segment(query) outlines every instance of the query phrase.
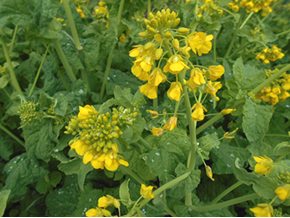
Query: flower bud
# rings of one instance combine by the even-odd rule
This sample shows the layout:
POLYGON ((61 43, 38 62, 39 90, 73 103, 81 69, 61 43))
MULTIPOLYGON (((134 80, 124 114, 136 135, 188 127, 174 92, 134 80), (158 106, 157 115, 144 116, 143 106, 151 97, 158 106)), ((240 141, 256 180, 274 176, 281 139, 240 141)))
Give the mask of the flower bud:
POLYGON ((175 19, 174 23, 173 21, 172 27, 176 27, 180 22, 180 18, 176 18, 178 19, 175 19))
POLYGON ((155 50, 155 59, 158 60, 159 60, 163 53, 163 49, 161 48, 159 48, 155 50))
POLYGON ((179 50, 180 46, 178 39, 174 39, 172 42, 172 44, 176 50, 179 50))
POLYGON ((153 13, 151 11, 149 14, 149 19, 153 19, 154 17, 153 13))
POLYGON ((171 38, 172 34, 170 32, 166 32, 164 35, 165 38, 171 38))
POLYGON ((150 27, 151 23, 149 20, 145 19, 144 22, 146 26, 149 25, 150 27))
POLYGON ((149 28, 147 25, 147 28, 148 32, 153 34, 157 34, 157 31, 153 28, 149 26, 149 28))
POLYGON ((182 27, 178 28, 178 33, 181 34, 186 34, 190 32, 190 29, 182 27))
POLYGON ((152 19, 151 21, 151 25, 153 28, 157 28, 158 26, 158 21, 156 19, 152 19))
POLYGON ((154 47, 155 44, 151 42, 148 42, 144 47, 145 50, 148 50, 154 47))
POLYGON ((148 34, 146 30, 145 32, 141 32, 138 34, 140 37, 147 38, 148 36, 148 34))
POLYGON ((213 181, 214 181, 213 177, 213 173, 211 167, 210 166, 206 166, 206 175, 213 181))

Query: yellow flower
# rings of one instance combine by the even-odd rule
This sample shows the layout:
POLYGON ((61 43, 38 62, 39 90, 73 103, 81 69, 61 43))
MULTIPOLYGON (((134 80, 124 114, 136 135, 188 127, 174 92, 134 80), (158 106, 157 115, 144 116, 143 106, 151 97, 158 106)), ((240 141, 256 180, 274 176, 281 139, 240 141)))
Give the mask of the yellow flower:
POLYGON ((154 194, 152 193, 153 187, 154 186, 150 186, 146 187, 143 183, 141 186, 140 195, 143 196, 144 199, 154 198, 154 194))
POLYGON ((236 109, 225 109, 220 112, 224 115, 225 115, 229 114, 234 111, 236 111, 236 109))
POLYGON ((143 81, 147 81, 149 76, 147 72, 143 70, 140 64, 141 63, 134 63, 134 64, 131 69, 131 70, 133 74, 134 75, 139 79, 143 81))
POLYGON ((124 33, 123 32, 119 38, 121 44, 125 43, 126 37, 124 33))
POLYGON ((138 58, 140 56, 144 54, 144 49, 143 45, 138 45, 134 46, 135 48, 129 51, 129 55, 130 57, 134 57, 138 58))
POLYGON ((208 93, 216 97, 216 93, 222 86, 221 82, 216 82, 208 81, 208 82, 204 91, 206 93, 208 93))
POLYGON ((147 72, 151 71, 153 63, 153 57, 152 59, 151 55, 146 54, 144 55, 141 57, 140 57, 135 61, 133 62, 136 63, 140 63, 141 68, 146 72, 147 72))
POLYGON ((278 187, 275 191, 275 192, 280 199, 283 200, 284 200, 290 197, 290 184, 285 184, 285 185, 278 187))
POLYGON ((153 99, 157 98, 157 86, 152 85, 148 83, 145 84, 140 87, 140 89, 141 93, 151 99, 153 99))
POLYGON ((190 77, 188 81, 188 83, 191 87, 192 86, 196 87, 202 84, 205 84, 206 83, 202 72, 199 68, 195 68, 191 70, 190 77))
POLYGON ((250 207, 250 211, 252 211, 254 213, 255 217, 272 217, 273 215, 273 207, 271 205, 264 203, 260 204, 258 204, 257 207, 251 208, 250 207))
POLYGON ((177 117, 175 116, 171 116, 173 117, 170 117, 167 123, 163 127, 164 130, 168 130, 172 131, 177 125, 177 117))
POLYGON ((93 112, 94 112, 94 108, 93 107, 89 105, 85 105, 85 107, 83 107, 79 106, 79 110, 78 117, 81 121, 82 120, 88 119, 88 115, 93 112))
POLYGON ((111 217, 111 213, 108 210, 99 208, 100 207, 96 207, 96 208, 89 209, 86 213, 86 217, 111 217))
POLYGON ((83 12, 81 8, 77 8, 78 13, 79 13, 82 18, 85 18, 85 14, 83 12))
POLYGON ((258 157, 254 156, 254 158, 257 163, 255 166, 255 169, 254 169, 256 173, 264 175, 268 174, 272 171, 274 167, 273 162, 273 160, 266 156, 262 157, 258 157))
POLYGON ((219 66, 210 66, 206 72, 210 77, 210 80, 213 81, 217 80, 218 79, 224 74, 225 70, 225 68, 221 65, 217 65, 219 66))
POLYGON ((167 78, 165 74, 164 74, 160 68, 155 68, 149 76, 148 81, 148 83, 154 86, 158 86, 160 83, 165 82, 167 78))
POLYGON ((183 91, 182 84, 179 82, 172 82, 170 88, 167 92, 168 97, 172 100, 180 101, 181 94, 183 91))
POLYGON ((114 205, 115 208, 119 208, 120 207, 120 203, 119 200, 118 200, 110 195, 105 195, 107 196, 104 196, 98 199, 98 207, 101 207, 106 208, 110 206, 114 205))
POLYGON ((99 6, 104 6, 106 3, 104 1, 100 1, 99 4, 99 6))
POLYGON ((69 146, 71 146, 71 150, 76 150, 77 154, 79 154, 79 155, 83 156, 87 150, 89 146, 86 143, 81 140, 77 140, 71 145, 69 146))
POLYGON ((198 102, 191 108, 194 109, 195 109, 191 115, 193 121, 202 121, 204 119, 205 115, 204 116, 204 111, 207 111, 205 107, 199 102, 198 102))
POLYGON ((214 181, 213 174, 212 170, 210 166, 206 166, 206 175, 213 181, 214 181))
POLYGON ((179 55, 173 55, 168 59, 167 63, 164 67, 163 71, 166 73, 167 72, 169 72, 173 74, 177 74, 181 72, 184 69, 190 69, 184 62, 182 57, 179 55))
POLYGON ((165 131, 161 128, 157 128, 153 127, 152 130, 153 136, 161 136, 164 132, 165 131))
POLYGON ((195 54, 198 52, 198 55, 200 56, 203 54, 208 54, 212 47, 212 43, 210 42, 213 38, 213 35, 208 35, 207 37, 206 33, 202 32, 197 32, 199 33, 193 33, 189 35, 187 39, 189 44, 191 48, 195 54))
POLYGON ((150 110, 146 110, 146 112, 151 114, 154 115, 156 115, 150 119, 154 119, 158 117, 159 115, 160 114, 156 111, 150 110))
POLYGON ((115 171, 120 166, 118 165, 123 165, 127 167, 129 166, 129 163, 121 158, 121 156, 116 154, 117 153, 112 152, 110 153, 105 155, 104 153, 99 159, 99 161, 103 161, 104 163, 105 168, 110 171, 115 171))
POLYGON ((185 47, 181 47, 179 50, 179 54, 180 53, 187 56, 188 57, 190 57, 190 54, 188 53, 191 49, 191 48, 187 46, 183 46, 185 47))

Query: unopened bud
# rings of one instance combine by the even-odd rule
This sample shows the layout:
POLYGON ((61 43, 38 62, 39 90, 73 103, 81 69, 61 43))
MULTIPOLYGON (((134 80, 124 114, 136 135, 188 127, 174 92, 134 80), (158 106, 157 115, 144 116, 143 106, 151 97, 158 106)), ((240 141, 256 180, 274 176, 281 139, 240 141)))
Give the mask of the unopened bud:
POLYGON ((190 29, 182 27, 178 28, 178 33, 181 34, 186 34, 190 32, 190 29))
POLYGON ((180 46, 178 39, 174 39, 172 42, 172 44, 176 50, 179 50, 180 46))
POLYGON ((167 27, 171 27, 173 23, 171 20, 168 20, 165 25, 167 27))
POLYGON ((172 27, 176 27, 180 22, 180 18, 176 18, 178 19, 175 19, 174 23, 173 21, 172 27))
POLYGON ((158 21, 156 19, 152 19, 151 21, 151 25, 153 28, 157 28, 158 26, 158 21))
POLYGON ((149 20, 145 19, 144 22, 146 26, 149 25, 151 25, 151 22, 149 20))
POLYGON ((154 17, 153 13, 151 11, 149 14, 149 19, 153 19, 154 17))
POLYGON ((171 38, 172 34, 170 32, 166 32, 164 35, 165 38, 171 38))
POLYGON ((213 181, 214 181, 213 174, 212 170, 210 166, 206 166, 206 175, 213 181))
POLYGON ((157 34, 157 31, 153 28, 149 26, 149 29, 147 26, 147 31, 153 34, 157 34))
POLYGON ((138 34, 139 36, 144 38, 148 37, 148 34, 146 30, 145 32, 141 32, 138 34))
POLYGON ((155 44, 151 42, 148 42, 144 47, 145 50, 148 50, 154 47, 155 44))
POLYGON ((161 48, 159 48, 155 50, 155 59, 158 60, 159 60, 163 53, 163 49, 161 48))

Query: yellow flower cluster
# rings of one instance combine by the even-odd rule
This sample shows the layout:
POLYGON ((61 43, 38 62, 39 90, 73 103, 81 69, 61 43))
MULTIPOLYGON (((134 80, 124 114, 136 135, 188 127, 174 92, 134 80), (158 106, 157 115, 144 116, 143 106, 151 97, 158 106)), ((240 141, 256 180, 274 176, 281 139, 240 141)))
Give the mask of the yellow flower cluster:
POLYGON ((107 24, 105 26, 107 29, 110 23, 108 20, 109 18, 109 13, 107 9, 106 2, 102 1, 100 1, 98 5, 94 7, 94 9, 92 15, 101 23, 107 24))
MULTIPOLYGON (((289 96, 290 98, 290 93, 288 92, 290 89, 290 75, 285 72, 285 73, 280 76, 281 77, 277 79, 271 83, 266 87, 256 94, 255 98, 258 99, 262 99, 266 102, 268 102, 272 104, 272 105, 276 105, 279 101, 285 101, 289 96)), ((266 76, 269 77, 276 72, 280 70, 276 69, 272 71, 270 70, 266 71, 266 76)))
MULTIPOLYGON (((203 4, 201 5, 203 6, 199 7, 198 12, 198 17, 202 17, 204 12, 208 13, 211 17, 214 14, 218 14, 222 15, 223 14, 223 10, 219 9, 216 4, 215 4, 213 0, 201 0, 203 1, 199 1, 203 4)), ((186 1, 186 2, 190 2, 188 1, 190 0, 186 1)))
POLYGON ((74 135, 78 134, 78 137, 70 145, 71 149, 76 151, 79 155, 83 156, 84 165, 91 161, 91 165, 96 169, 103 169, 105 168, 110 171, 114 171, 121 165, 128 166, 129 164, 119 154, 119 149, 116 141, 123 133, 120 129, 121 126, 126 125, 132 125, 135 118, 138 114, 138 109, 134 109, 132 114, 131 110, 120 107, 119 110, 113 109, 113 116, 108 112, 104 114, 100 114, 95 108, 87 104, 85 107, 79 107, 79 112, 78 116, 71 119, 68 126, 66 126, 67 131, 64 133, 74 135))
POLYGON ((257 61, 258 60, 262 59, 264 64, 269 64, 271 60, 272 61, 275 61, 279 59, 281 59, 285 56, 284 55, 281 51, 281 49, 276 46, 274 46, 270 49, 271 48, 265 48, 262 53, 259 53, 256 57, 257 61))
POLYGON ((110 206, 114 206, 116 208, 120 208, 120 202, 119 200, 115 198, 110 195, 106 195, 98 199, 98 207, 90 209, 86 212, 86 216, 89 217, 110 217, 112 216, 110 211, 106 210, 106 208, 110 206))
POLYGON ((272 12, 272 8, 269 6, 273 1, 275 2, 278 0, 240 0, 242 1, 236 0, 232 0, 228 5, 229 8, 236 12, 238 12, 241 6, 247 8, 247 13, 253 12, 258 13, 256 12, 262 11, 262 16, 266 16, 268 13, 272 12))

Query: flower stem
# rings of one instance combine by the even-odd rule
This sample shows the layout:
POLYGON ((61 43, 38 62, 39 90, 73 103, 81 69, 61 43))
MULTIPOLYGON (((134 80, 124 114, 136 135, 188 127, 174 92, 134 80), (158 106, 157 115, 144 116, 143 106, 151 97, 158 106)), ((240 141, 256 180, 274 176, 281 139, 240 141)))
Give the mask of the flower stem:
POLYGON ((153 109, 154 111, 158 111, 158 95, 157 98, 153 99, 153 109))
POLYGON ((203 130, 210 126, 218 120, 224 116, 222 115, 224 114, 220 113, 216 115, 209 120, 201 126, 198 128, 197 127, 196 134, 197 134, 201 133, 203 130))
POLYGON ((279 77, 285 72, 289 70, 290 70, 290 64, 288 64, 277 72, 272 75, 272 76, 268 78, 263 82, 251 91, 251 93, 256 94, 269 84, 273 81, 279 77))
POLYGON ((33 91, 35 87, 40 74, 42 68, 46 57, 49 49, 50 45, 48 45, 45 53, 42 60, 40 65, 36 76, 32 87, 28 96, 29 97, 31 96, 33 91))
POLYGON ((67 59, 62 49, 58 40, 59 39, 52 39, 52 42, 54 45, 58 55, 65 69, 67 74, 72 82, 73 83, 77 81, 77 80, 73 72, 72 68, 69 64, 67 59))
POLYGON ((80 42, 77 31, 75 25, 72 14, 70 8, 68 1, 69 0, 63 0, 63 2, 65 10, 68 20, 69 25, 71 30, 74 41, 75 44, 78 50, 82 50, 83 48, 80 43, 80 42))
POLYGON ((4 53, 8 67, 10 74, 10 76, 12 83, 13 88, 22 96, 23 96, 23 94, 16 77, 14 70, 12 66, 12 64, 9 54, 7 46, 3 37, 1 37, 1 41, 4 53))
POLYGON ((247 22, 253 14, 255 12, 252 11, 248 16, 240 27, 239 29, 242 29, 243 27, 247 22))
POLYGON ((120 165, 119 168, 123 171, 128 174, 138 182, 141 184, 144 184, 144 181, 131 170, 128 168, 122 165, 120 165))
POLYGON ((217 55, 216 52, 217 54, 216 49, 216 36, 213 41, 213 51, 214 59, 215 63, 217 59, 217 55))
POLYGON ((149 15, 151 11, 151 0, 148 0, 147 3, 147 19, 149 19, 149 15))
POLYGON ((191 206, 191 207, 194 211, 198 211, 200 212, 214 210, 219 209, 230 206, 241 203, 246 201, 253 200, 260 197, 259 196, 259 195, 255 193, 253 194, 251 194, 240 197, 230 200, 220 203, 212 205, 204 206, 191 206))
POLYGON ((58 71, 58 73, 67 91, 70 92, 71 90, 62 72, 60 71, 58 71))
POLYGON ((82 69, 81 72, 81 76, 83 80, 87 83, 87 90, 90 91, 90 85, 87 73, 88 72, 84 69, 82 69))
POLYGON ((275 35, 278 36, 282 35, 286 33, 289 33, 290 32, 290 28, 289 30, 282 32, 278 34, 275 35))
MULTIPOLYGON (((272 7, 271 8, 273 12, 275 8, 279 5, 285 1, 286 0, 281 0, 279 1, 274 3, 272 7)), ((264 22, 266 18, 267 18, 270 13, 268 13, 262 20, 262 22, 264 22)))
POLYGON ((24 142, 22 141, 12 133, 6 128, 1 124, 0 125, 0 129, 2 130, 10 136, 19 143, 23 146, 24 146, 24 142))
POLYGON ((9 53, 12 52, 14 43, 15 43, 16 36, 18 28, 18 25, 16 25, 14 31, 12 41, 10 46, 9 53))
POLYGON ((267 134, 264 136, 271 136, 284 137, 290 137, 289 135, 275 134, 267 134))
POLYGON ((287 168, 290 169, 290 167, 286 165, 279 163, 274 163, 275 165, 279 165, 287 168))
POLYGON ((235 52, 230 55, 229 58, 233 57, 234 55, 238 53, 238 52, 246 47, 250 44, 252 43, 250 42, 247 43, 236 50, 235 51, 235 52))
POLYGON ((226 195, 238 187, 244 183, 240 181, 238 181, 238 182, 234 184, 228 188, 216 197, 209 205, 211 205, 215 204, 220 200, 226 195))
POLYGON ((138 141, 139 142, 147 149, 150 151, 151 149, 152 151, 152 146, 144 139, 141 137, 140 137, 138 141))

